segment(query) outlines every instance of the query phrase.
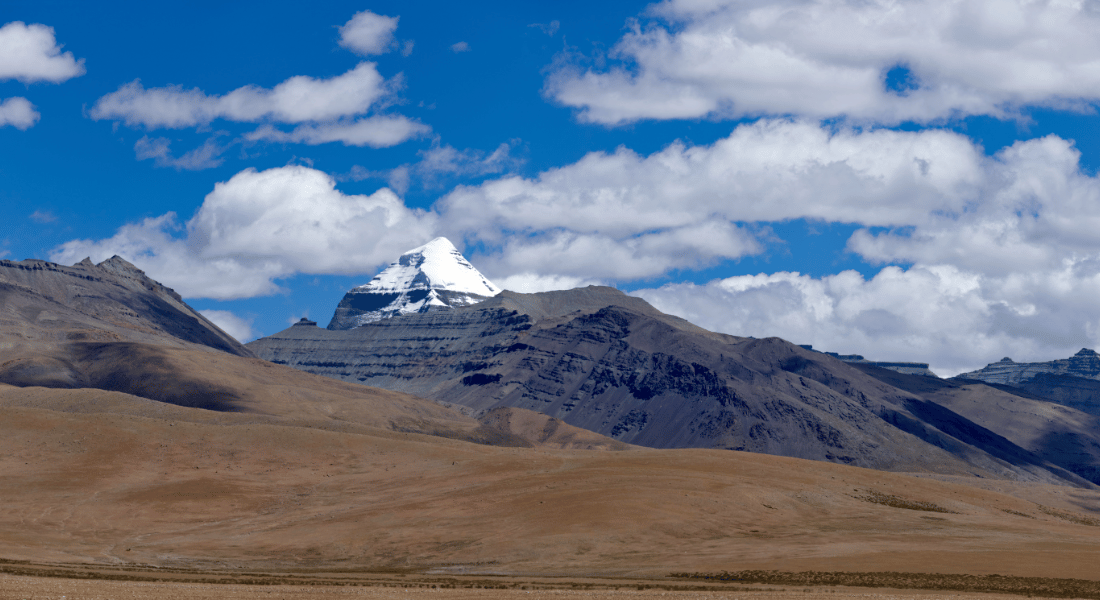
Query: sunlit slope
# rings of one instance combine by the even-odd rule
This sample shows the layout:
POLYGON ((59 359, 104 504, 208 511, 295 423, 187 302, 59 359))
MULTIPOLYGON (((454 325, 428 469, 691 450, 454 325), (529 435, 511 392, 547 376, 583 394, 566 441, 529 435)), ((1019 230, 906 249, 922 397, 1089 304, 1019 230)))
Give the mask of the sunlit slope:
POLYGON ((1018 495, 826 463, 730 451, 633 449, 619 452, 494 447, 439 437, 363 428, 353 432, 271 422, 255 415, 216 412, 157 403, 114 392, 2 387, 3 420, 0 424, 0 544, 4 558, 62 561, 101 561, 186 566, 457 569, 508 572, 569 573, 663 573, 670 570, 712 570, 750 567, 917 570, 1093 577, 1100 554, 1100 495, 1087 489, 1000 483, 1018 495))

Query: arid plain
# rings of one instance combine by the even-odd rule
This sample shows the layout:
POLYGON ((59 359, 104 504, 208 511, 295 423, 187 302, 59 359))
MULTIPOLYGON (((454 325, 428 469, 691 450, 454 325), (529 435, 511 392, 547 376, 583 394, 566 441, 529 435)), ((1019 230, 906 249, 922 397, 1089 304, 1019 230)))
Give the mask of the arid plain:
MULTIPOLYGON (((325 421, 281 423, 276 419, 171 406, 115 392, 1 387, 5 418, 2 442, 0 536, 7 560, 28 561, 45 569, 57 564, 123 567, 155 573, 161 569, 271 573, 398 573, 663 579, 668 573, 751 569, 960 573, 1095 579, 1100 558, 1100 493, 1094 490, 1002 481, 897 474, 787 458, 726 451, 629 449, 621 451, 502 447, 355 424, 354 431, 328 431, 325 421)), ((251 359, 209 353, 211 360, 239 362, 237 373, 253 368, 285 372, 285 377, 313 377, 251 359)))

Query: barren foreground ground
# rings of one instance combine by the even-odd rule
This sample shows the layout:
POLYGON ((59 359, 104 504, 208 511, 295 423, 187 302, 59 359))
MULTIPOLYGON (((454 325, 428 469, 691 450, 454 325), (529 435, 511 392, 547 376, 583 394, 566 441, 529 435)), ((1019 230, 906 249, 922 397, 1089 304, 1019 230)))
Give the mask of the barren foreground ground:
POLYGON ((210 599, 243 600, 284 598, 296 600, 337 600, 345 598, 437 600, 511 600, 633 599, 688 600, 928 600, 948 598, 955 600, 1018 600, 1022 596, 960 592, 818 587, 811 588, 757 587, 730 585, 708 589, 680 589, 661 583, 628 580, 496 581, 500 585, 508 585, 509 589, 415 587, 425 582, 402 585, 394 580, 371 586, 252 585, 179 582, 142 582, 79 580, 48 577, 16 576, 0 574, 0 600, 114 600, 132 598, 152 600, 201 600, 210 599))
MULTIPOLYGON (((729 592, 731 583, 681 579, 669 588, 669 573, 714 573, 747 569, 863 573, 888 571, 986 576, 1100 580, 1100 490, 966 476, 917 476, 771 456, 726 451, 629 449, 622 452, 486 446, 459 440, 360 425, 334 430, 320 421, 285 422, 254 415, 184 409, 112 392, 0 387, 0 574, 0 598, 225 597, 258 574, 297 573, 240 589, 240 597, 297 597, 403 593, 370 578, 384 572, 437 586, 447 578, 501 578, 517 595, 537 577, 560 591, 585 591, 561 582, 616 578, 587 591, 612 594, 615 587, 659 582, 670 593, 702 586, 701 597, 729 592), (89 581, 78 573, 47 573, 33 569, 115 572, 110 581, 89 581), (305 576, 323 579, 316 586, 293 588, 305 576), (202 590, 210 577, 223 582, 202 590)), ((428 588, 424 597, 486 597, 485 587, 428 588)), ((770 583, 777 589, 835 589, 836 582, 770 583)), ((928 590, 933 598, 973 592, 972 587, 942 588, 928 590)), ((893 584, 849 592, 860 597, 893 587, 929 587, 893 584)), ((275 400, 306 405, 295 388, 275 400)))

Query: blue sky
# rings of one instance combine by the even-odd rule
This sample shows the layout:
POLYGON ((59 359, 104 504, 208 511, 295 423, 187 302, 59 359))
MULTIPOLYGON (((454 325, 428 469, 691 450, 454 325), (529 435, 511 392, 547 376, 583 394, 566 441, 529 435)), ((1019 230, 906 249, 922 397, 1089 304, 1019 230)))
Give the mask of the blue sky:
POLYGON ((598 283, 616 286, 706 327, 738 335, 770 336, 881 360, 922 360, 946 376, 1000 359, 1048 360, 1100 342, 1100 119, 1094 112, 1100 93, 1100 11, 1094 3, 989 1, 917 2, 671 0, 667 2, 539 3, 331 2, 319 7, 280 2, 92 3, 8 0, 0 8, 0 199, 9 223, 0 234, 0 259, 38 258, 66 263, 123 255, 244 340, 276 332, 303 315, 326 324, 343 292, 371 277, 402 252, 443 234, 496 284, 522 292, 598 283))

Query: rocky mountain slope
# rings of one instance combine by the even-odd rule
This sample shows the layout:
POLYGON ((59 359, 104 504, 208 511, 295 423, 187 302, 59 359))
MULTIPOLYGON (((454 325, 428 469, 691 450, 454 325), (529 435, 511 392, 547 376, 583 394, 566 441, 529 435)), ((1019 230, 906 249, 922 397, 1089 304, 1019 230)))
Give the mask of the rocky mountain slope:
POLYGON ((118 256, 94 266, 88 259, 71 267, 36 260, 0 261, 0 386, 13 386, 4 396, 24 398, 14 405, 67 412, 114 411, 119 406, 142 406, 141 416, 159 416, 184 407, 224 413, 240 413, 257 422, 292 424, 343 430, 378 428, 415 431, 509 445, 529 444, 516 436, 496 430, 421 398, 344 383, 273 365, 254 357, 251 352, 187 305, 176 293, 147 277, 144 273, 118 256), (94 390, 93 397, 113 399, 107 405, 78 401, 94 390), (17 393, 16 389, 32 390, 52 388, 47 394, 17 393), (59 394, 58 389, 70 389, 76 396, 59 394), (101 391, 112 392, 114 396, 95 395, 101 391))
POLYGON ((917 394, 894 387, 832 357, 807 350, 775 338, 759 340, 711 333, 610 288, 591 287, 569 291, 528 294, 505 292, 480 304, 448 311, 404 315, 341 332, 299 325, 247 345, 259 357, 333 378, 411 393, 468 409, 473 415, 502 406, 530 409, 624 442, 659 448, 690 447, 721 448, 814 459, 887 470, 971 474, 1029 480, 1084 482, 1079 476, 983 426, 917 394))
MULTIPOLYGON (((252 353, 182 301, 178 294, 150 279, 134 266, 117 256, 95 266, 88 259, 71 267, 35 260, 0 262, 0 382, 21 386, 30 385, 74 388, 106 385, 105 380, 115 380, 117 385, 124 385, 123 379, 97 366, 119 358, 118 353, 125 347, 135 354, 139 347, 152 347, 223 352, 240 357, 252 357, 252 353)), ((122 360, 116 364, 122 369, 137 368, 142 362, 122 360)), ((141 360, 156 362, 152 353, 141 360)), ((140 382, 126 381, 125 385, 136 385, 140 382)))
POLYGON ((1050 401, 1045 398, 1011 386, 989 385, 978 381, 953 379, 945 380, 896 373, 868 365, 859 365, 860 369, 881 381, 919 396, 966 418, 1038 456, 1094 482, 1100 482, 1100 416, 1050 401))
POLYGON ((33 259, 15 262, 0 259, 0 329, 18 345, 65 340, 107 340, 153 341, 172 344, 187 343, 200 345, 242 356, 251 356, 250 352, 234 339, 185 303, 177 293, 153 280, 122 258, 117 256, 96 265, 87 259, 70 267, 33 259))
POLYGON ((439 237, 422 246, 407 252, 366 284, 352 289, 341 300, 329 325, 330 330, 350 329, 367 323, 402 314, 426 312, 474 304, 497 294, 501 291, 474 268, 446 238, 439 237))

